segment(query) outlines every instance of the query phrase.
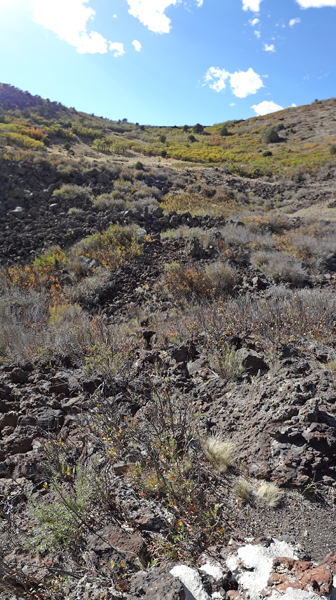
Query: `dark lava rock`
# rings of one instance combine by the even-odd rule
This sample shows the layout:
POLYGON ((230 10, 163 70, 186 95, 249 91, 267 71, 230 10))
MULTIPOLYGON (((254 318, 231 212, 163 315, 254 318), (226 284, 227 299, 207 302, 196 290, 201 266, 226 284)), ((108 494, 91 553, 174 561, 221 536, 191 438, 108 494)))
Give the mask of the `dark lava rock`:
POLYGON ((28 379, 28 373, 26 372, 22 369, 18 367, 12 370, 10 374, 10 378, 11 382, 16 384, 21 383, 27 383, 28 379))
POLYGON ((268 370, 269 368, 267 364, 264 360, 262 356, 253 351, 249 350, 245 348, 243 348, 239 350, 238 349, 237 353, 241 361, 243 368, 250 373, 256 373, 260 371, 268 370))
POLYGON ((185 600, 185 594, 183 586, 180 582, 169 573, 173 565, 163 567, 151 569, 150 571, 142 571, 132 576, 130 582, 130 588, 127 597, 130 600, 136 600, 139 598, 149 600, 185 600))

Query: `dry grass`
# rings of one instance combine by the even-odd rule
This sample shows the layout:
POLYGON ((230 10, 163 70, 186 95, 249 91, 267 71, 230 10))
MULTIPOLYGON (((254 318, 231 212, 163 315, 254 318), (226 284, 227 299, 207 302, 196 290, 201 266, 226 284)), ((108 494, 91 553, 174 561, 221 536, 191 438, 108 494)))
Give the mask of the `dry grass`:
POLYGON ((238 497, 244 502, 248 502, 252 494, 252 486, 245 478, 241 477, 236 481, 235 486, 235 492, 238 497))
POLYGON ((281 491, 278 486, 273 483, 268 482, 264 482, 259 488, 257 492, 258 497, 264 500, 267 505, 271 508, 276 508, 279 504, 281 500, 282 495, 283 495, 281 491))
POLYGON ((219 437, 215 436, 210 436, 203 442, 203 447, 206 455, 208 459, 214 466, 218 472, 222 473, 226 471, 229 467, 233 466, 235 459, 235 450, 233 444, 229 442, 222 441, 219 437))

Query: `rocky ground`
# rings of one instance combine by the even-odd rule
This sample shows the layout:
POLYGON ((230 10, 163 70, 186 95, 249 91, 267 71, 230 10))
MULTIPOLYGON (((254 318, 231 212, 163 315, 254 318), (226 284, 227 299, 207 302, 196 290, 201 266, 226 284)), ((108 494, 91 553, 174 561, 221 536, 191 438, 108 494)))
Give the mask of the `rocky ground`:
MULTIPOLYGON (((60 345, 61 330, 49 345, 55 344, 55 353, 36 353, 23 334, 17 338, 17 354, 5 355, 6 345, 0 348, 0 597, 4 600, 27 598, 190 600, 258 598, 300 590, 293 600, 334 597, 335 551, 336 435, 335 322, 334 318, 335 254, 329 251, 322 268, 311 263, 306 278, 280 285, 250 262, 243 242, 238 242, 227 256, 236 278, 229 295, 212 300, 183 302, 163 285, 167 263, 201 272, 222 257, 219 241, 225 224, 242 237, 244 226, 240 219, 252 196, 264 203, 277 196, 279 207, 291 202, 297 210, 334 199, 334 173, 331 169, 310 181, 243 179, 216 167, 179 170, 153 163, 141 172, 141 181, 154 193, 146 208, 100 209, 92 200, 112 191, 121 166, 64 173, 47 165, 3 160, 0 165, 0 255, 5 274, 13 264, 26 264, 48 247, 58 244, 66 248, 115 222, 141 227, 144 243, 141 255, 127 262, 92 288, 76 292, 76 311, 97 328, 92 336, 107 336, 109 346, 128 327, 129 340, 117 357, 94 355, 94 367, 87 363, 71 341, 60 345), (220 187, 240 203, 240 211, 227 218, 211 211, 205 198, 203 213, 163 211, 159 203, 165 195, 195 185, 198 192, 220 187), (204 450, 208 436, 229 444, 226 468, 220 469, 204 450), (298 311, 297 320, 277 331, 278 317, 288 304, 298 311), (65 184, 80 186, 88 193, 69 198, 52 195, 65 184), (209 233, 210 242, 203 245, 198 237, 174 234, 181 226, 209 233), (274 484, 269 498, 259 492, 264 483, 274 484), (247 586, 245 575, 261 580, 263 586, 247 586), (235 362, 222 365, 223 347, 235 362), (164 482, 154 478, 159 471, 164 482)), ((1 288, 1 324, 13 349, 17 329, 10 330, 9 313, 23 325, 27 316, 15 294, 8 313, 8 289, 1 288)), ((305 223, 304 217, 287 217, 293 230, 305 223)), ((32 333, 38 330, 40 316, 37 309, 32 333)), ((275 234, 269 219, 266 234, 275 234)), ((82 349, 89 340, 78 337, 82 349)), ((69 272, 61 276, 71 285, 69 272)))

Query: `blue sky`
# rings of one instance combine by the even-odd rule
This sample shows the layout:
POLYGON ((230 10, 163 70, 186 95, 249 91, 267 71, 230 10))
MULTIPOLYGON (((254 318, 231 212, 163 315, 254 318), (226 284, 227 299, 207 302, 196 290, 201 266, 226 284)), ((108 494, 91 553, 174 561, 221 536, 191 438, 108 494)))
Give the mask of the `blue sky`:
POLYGON ((211 124, 232 119, 246 118, 295 105, 308 104, 314 100, 336 96, 335 86, 336 64, 335 58, 336 0, 0 0, 0 81, 89 113, 110 118, 155 125, 211 124))

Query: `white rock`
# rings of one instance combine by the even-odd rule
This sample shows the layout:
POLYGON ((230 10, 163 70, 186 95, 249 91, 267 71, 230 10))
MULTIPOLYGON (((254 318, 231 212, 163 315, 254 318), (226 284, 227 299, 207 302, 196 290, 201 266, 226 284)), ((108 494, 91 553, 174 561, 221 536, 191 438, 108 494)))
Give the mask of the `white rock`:
POLYGON ((210 597, 204 589, 203 584, 201 578, 199 574, 196 570, 184 565, 178 565, 173 568, 170 572, 172 575, 180 580, 184 587, 186 596, 186 600, 211 600, 210 597))
POLYGON ((212 577, 216 581, 218 581, 222 579, 224 572, 220 564, 221 563, 215 562, 211 563, 207 562, 199 570, 203 571, 212 577))
POLYGON ((238 583, 243 590, 247 592, 251 600, 258 600, 260 597, 260 592, 267 587, 267 583, 271 573, 273 565, 273 559, 276 557, 284 557, 297 559, 294 548, 285 542, 276 539, 269 547, 265 547, 258 545, 249 545, 243 546, 238 550, 237 554, 229 556, 226 562, 227 566, 233 574, 238 583), (244 567, 249 570, 245 572, 244 567))
POLYGON ((282 593, 274 591, 270 597, 270 600, 326 600, 326 597, 315 594, 315 593, 299 589, 295 589, 289 587, 282 593))

